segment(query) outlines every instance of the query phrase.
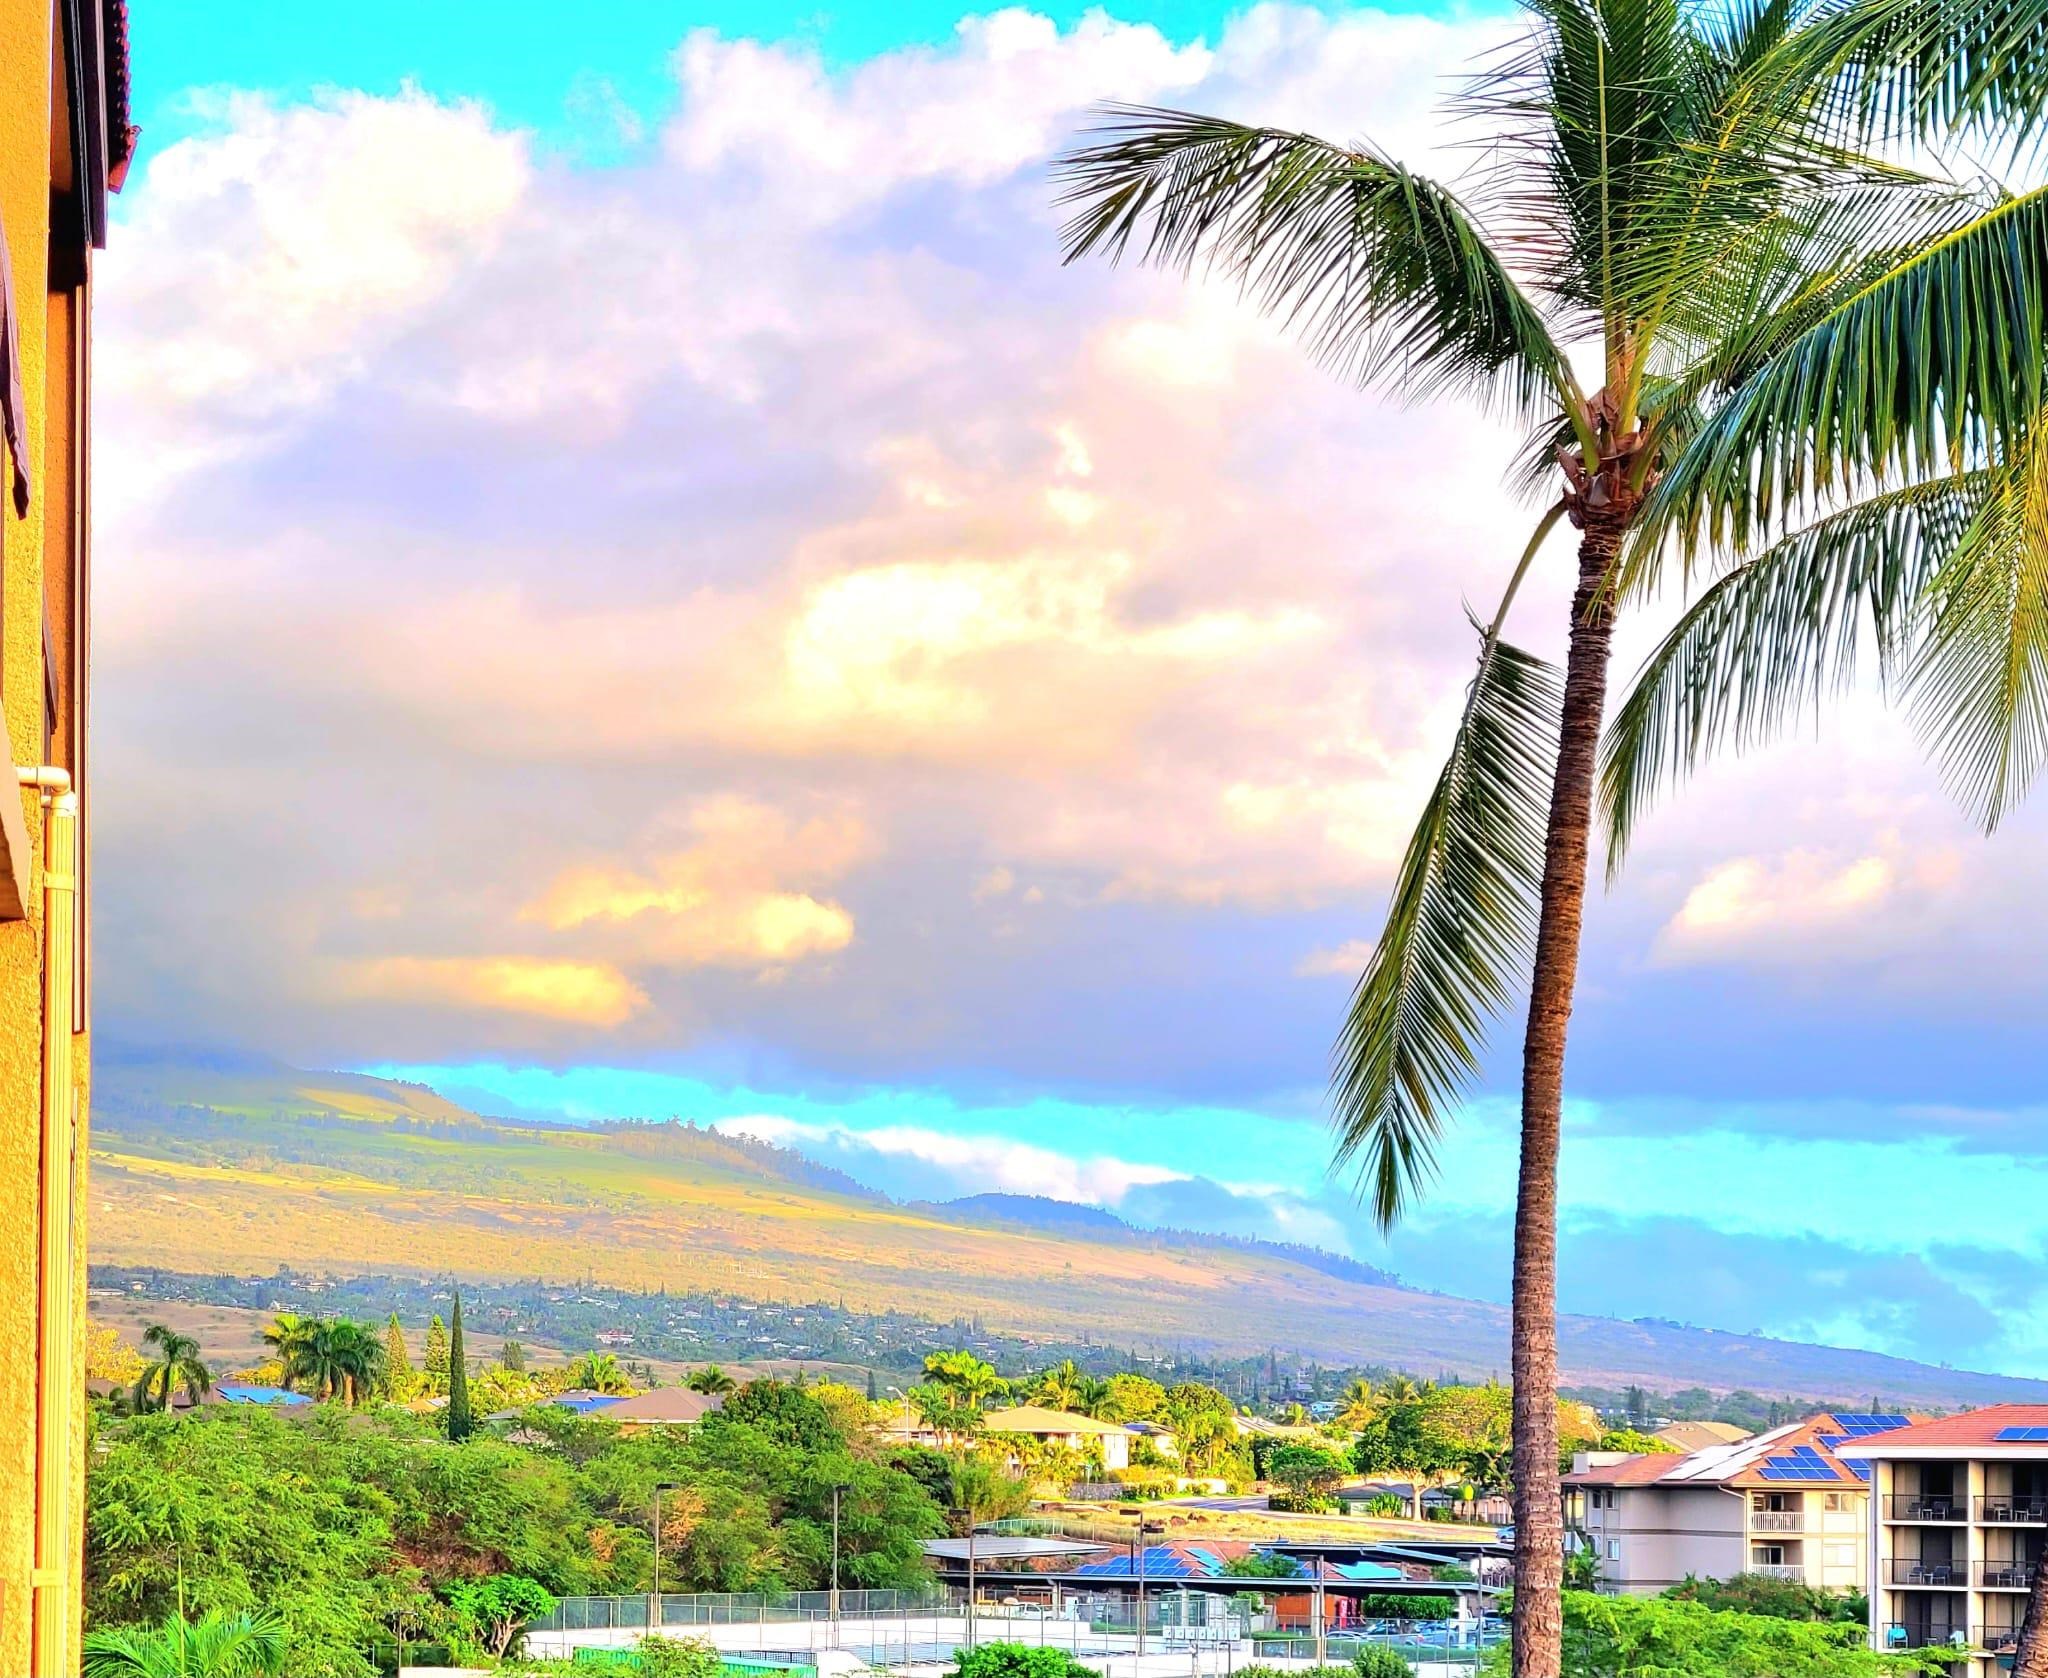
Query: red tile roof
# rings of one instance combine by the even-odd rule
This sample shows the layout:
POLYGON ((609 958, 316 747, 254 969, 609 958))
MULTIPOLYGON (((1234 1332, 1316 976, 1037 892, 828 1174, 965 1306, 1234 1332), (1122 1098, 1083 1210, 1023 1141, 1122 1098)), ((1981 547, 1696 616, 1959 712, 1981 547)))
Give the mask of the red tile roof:
POLYGON ((1851 1442, 1857 1454, 1881 1455, 1883 1446, 1986 1446, 2001 1442, 1995 1436, 2003 1429, 2025 1427, 2048 1427, 2048 1405, 2005 1403, 1937 1419, 1922 1421, 1884 1433, 1865 1436, 1851 1442))
POLYGON ((1681 1453, 1631 1455, 1618 1462, 1590 1467, 1585 1471, 1568 1473, 1563 1478, 1563 1485, 1592 1487, 1653 1484, 1687 1459, 1681 1453))

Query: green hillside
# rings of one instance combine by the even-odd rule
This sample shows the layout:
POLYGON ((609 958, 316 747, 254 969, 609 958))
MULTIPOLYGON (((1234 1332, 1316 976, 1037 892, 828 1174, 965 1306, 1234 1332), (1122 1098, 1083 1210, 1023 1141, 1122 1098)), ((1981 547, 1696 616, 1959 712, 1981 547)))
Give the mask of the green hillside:
MULTIPOLYGON (((857 1312, 915 1312, 943 1322, 970 1315, 1003 1332, 1225 1355, 1297 1350, 1330 1364, 1374 1362, 1481 1377, 1506 1369, 1507 1321, 1503 1307, 1409 1290, 1369 1268, 1309 1250, 1143 1231, 1000 1196, 953 1205, 898 1205, 791 1151, 676 1124, 553 1125, 486 1119, 419 1087, 352 1075, 113 1062, 99 1069, 94 1092, 90 1251, 98 1264, 164 1266, 188 1273, 266 1274, 282 1264, 314 1272, 599 1283, 628 1290, 683 1290, 797 1304, 832 1299, 857 1312)), ((2048 1396, 2048 1383, 1958 1372, 1870 1354, 1669 1325, 1567 1316, 1560 1325, 1566 1379, 1587 1384, 1699 1385, 1820 1398, 1881 1392, 1901 1403, 1945 1405, 2048 1396)))

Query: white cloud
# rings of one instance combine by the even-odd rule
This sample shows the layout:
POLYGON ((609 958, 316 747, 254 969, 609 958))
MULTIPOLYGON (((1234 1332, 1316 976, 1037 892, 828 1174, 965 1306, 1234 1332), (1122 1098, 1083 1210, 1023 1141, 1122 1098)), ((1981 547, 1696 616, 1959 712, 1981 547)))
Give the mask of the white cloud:
POLYGON ((961 1194, 990 1190, 1039 1196, 1069 1202, 1116 1207, 1134 1187, 1188 1181, 1186 1172, 1107 1156, 1077 1157, 997 1136, 943 1132, 920 1126, 888 1125, 858 1130, 834 1124, 810 1124, 775 1115, 762 1114, 720 1120, 715 1128, 777 1144, 858 1157, 862 1153, 907 1159, 942 1172, 961 1194))

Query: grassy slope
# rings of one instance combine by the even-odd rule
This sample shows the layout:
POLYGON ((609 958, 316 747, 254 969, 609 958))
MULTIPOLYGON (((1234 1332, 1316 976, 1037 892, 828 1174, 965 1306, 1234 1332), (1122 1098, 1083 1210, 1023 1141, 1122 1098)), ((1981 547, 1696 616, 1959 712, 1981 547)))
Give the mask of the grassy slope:
MULTIPOLYGON (((93 1258, 196 1272, 264 1272, 281 1263, 314 1270, 597 1281, 626 1288, 683 1287, 795 1302, 837 1298, 854 1310, 906 1309, 944 1319, 971 1312, 1010 1332, 1087 1332, 1119 1344, 1184 1345, 1235 1353, 1298 1348, 1329 1362, 1376 1361, 1483 1376, 1506 1368, 1503 1308, 1332 1277, 1280 1254, 975 1222, 954 1210, 903 1207, 804 1181, 802 1163, 673 1125, 587 1131, 487 1122, 419 1088, 333 1074, 215 1072, 112 1065, 96 1083, 90 1232, 93 1258)), ((1928 1404, 2048 1396, 2048 1385, 1961 1374, 1876 1356, 1731 1335, 1568 1317, 1561 1327, 1568 1378, 1835 1395, 1873 1393, 1928 1404)))

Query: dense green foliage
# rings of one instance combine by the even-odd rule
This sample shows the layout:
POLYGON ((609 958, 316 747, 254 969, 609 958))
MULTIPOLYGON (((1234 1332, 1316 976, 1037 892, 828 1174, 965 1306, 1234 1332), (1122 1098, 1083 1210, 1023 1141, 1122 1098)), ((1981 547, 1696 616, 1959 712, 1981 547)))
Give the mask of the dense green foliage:
POLYGON ((155 1322, 146 1327, 142 1336, 144 1366, 133 1387, 134 1408, 162 1412, 169 1408, 174 1393, 182 1391, 189 1402, 197 1403, 211 1388, 211 1372, 201 1357, 198 1341, 155 1322))
POLYGON ((455 1442, 465 1440, 473 1433, 475 1424, 469 1392, 460 1295, 458 1291, 453 1298, 449 1345, 448 1400, 445 1415, 445 1426, 448 1437, 455 1442))
MULTIPOLYGON (((1843 1623, 1826 1624, 1715 1610, 1697 1603, 1598 1595, 1568 1590, 1564 1595, 1563 1678, 1864 1678, 1939 1670, 1937 1651, 1890 1657, 1871 1651, 1863 1628, 1843 1623)), ((1505 1646, 1489 1652, 1481 1673, 1505 1674, 1508 1652, 1505 1646)))
POLYGON ((958 1651, 955 1659, 954 1678, 1100 1678, 1095 1669, 1085 1666, 1066 1650, 1011 1643, 992 1643, 958 1651))
POLYGON ((1342 1480, 1350 1465, 1336 1450, 1308 1444, 1288 1442, 1277 1446, 1265 1455, 1264 1475, 1284 1490, 1272 1500, 1275 1509, 1306 1512, 1326 1511, 1335 1507, 1333 1488, 1342 1480))
POLYGON ((1352 1667, 1355 1678, 1415 1678, 1414 1669, 1405 1658, 1393 1649, 1378 1645, 1368 1645, 1359 1649, 1353 1658, 1352 1667))
POLYGON ((1788 1619, 1821 1622, 1841 1621, 1861 1626, 1867 1622, 1868 1601, 1862 1594, 1846 1595, 1814 1588, 1798 1581, 1757 1573, 1739 1573, 1724 1580, 1702 1579, 1692 1576, 1663 1592, 1665 1599, 1698 1603, 1708 1608, 1788 1619))
POLYGON ((272 1678, 282 1670, 286 1651, 285 1623, 273 1614, 228 1614, 215 1610, 202 1615, 196 1623, 175 1612, 158 1625, 103 1628, 87 1633, 82 1646, 82 1678, 272 1678))
POLYGON ((289 1415, 242 1407, 102 1420, 88 1487, 87 1611, 94 1627, 159 1623, 183 1599, 194 1612, 280 1611, 289 1623, 288 1675, 363 1674, 369 1640, 401 1630, 409 1640, 486 1644, 482 1583, 511 1575, 551 1595, 640 1592, 652 1585, 654 1495, 661 1485, 663 1586, 680 1590, 814 1589, 830 1580, 832 1486, 841 1487, 841 1582, 851 1588, 911 1587, 928 1580, 918 1541, 944 1531, 943 1499, 867 1444, 847 1442, 808 1394, 783 1388, 739 1407, 758 1419, 716 1415, 698 1430, 652 1429, 627 1437, 613 1424, 543 1406, 525 1413, 506 1438, 489 1429, 457 1444, 433 1422, 398 1410, 352 1412, 337 1402, 289 1415))
POLYGON ((637 1646, 642 1678, 718 1678, 723 1669, 722 1657, 715 1645, 702 1638, 675 1638, 651 1633, 640 1640, 637 1646))

